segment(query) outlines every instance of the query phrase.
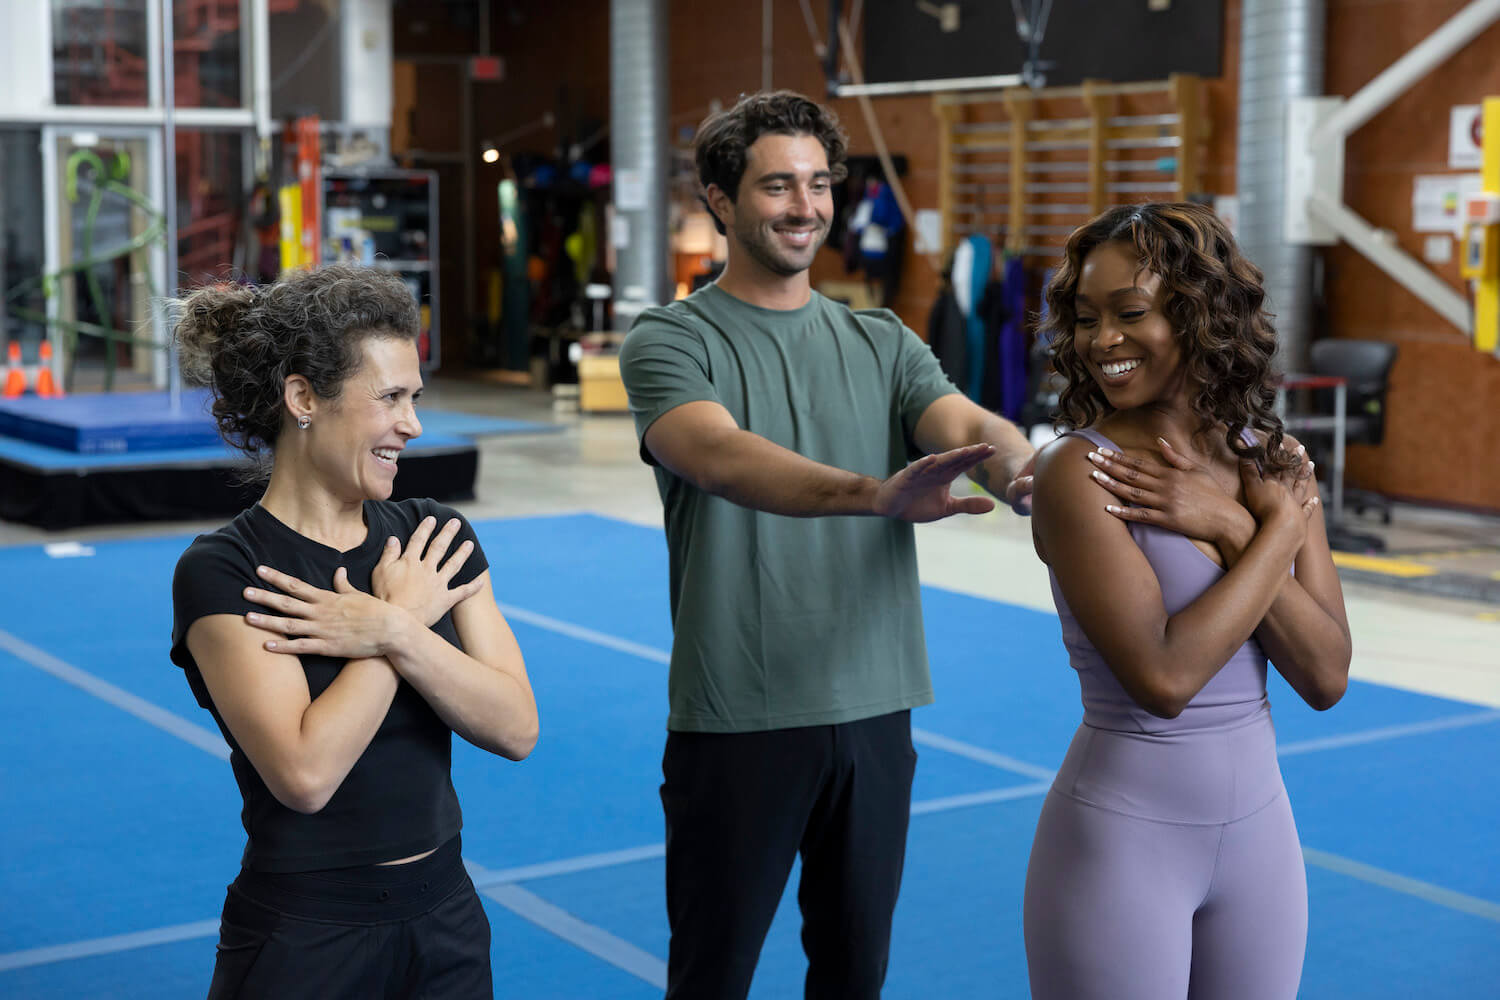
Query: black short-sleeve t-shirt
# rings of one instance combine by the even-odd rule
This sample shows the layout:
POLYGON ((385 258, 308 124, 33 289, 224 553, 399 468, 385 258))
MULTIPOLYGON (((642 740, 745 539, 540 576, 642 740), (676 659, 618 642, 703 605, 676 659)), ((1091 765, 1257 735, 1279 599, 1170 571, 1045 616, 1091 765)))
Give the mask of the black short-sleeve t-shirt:
MULTIPOLYGON (((369 593, 372 573, 387 539, 393 535, 405 543, 424 516, 435 516, 440 528, 450 517, 460 517, 461 528, 449 551, 468 539, 476 545, 453 582, 454 587, 472 580, 488 568, 471 526, 454 511, 429 500, 365 501, 366 539, 343 553, 296 533, 257 503, 223 528, 195 539, 178 561, 173 583, 174 619, 170 659, 182 669, 198 703, 212 714, 231 749, 230 762, 244 802, 242 820, 248 836, 242 864, 248 869, 272 872, 308 871, 385 862, 434 848, 458 833, 462 817, 451 779, 451 731, 415 689, 402 680, 387 715, 370 744, 326 806, 314 815, 301 814, 282 805, 271 793, 223 722, 185 640, 192 623, 205 616, 267 610, 243 598, 246 586, 269 589, 254 571, 262 564, 329 590, 336 570, 345 566, 351 586, 369 593)), ((301 660, 313 699, 329 687, 346 660, 305 654, 301 660)), ((450 613, 432 627, 453 645, 461 646, 450 613)))

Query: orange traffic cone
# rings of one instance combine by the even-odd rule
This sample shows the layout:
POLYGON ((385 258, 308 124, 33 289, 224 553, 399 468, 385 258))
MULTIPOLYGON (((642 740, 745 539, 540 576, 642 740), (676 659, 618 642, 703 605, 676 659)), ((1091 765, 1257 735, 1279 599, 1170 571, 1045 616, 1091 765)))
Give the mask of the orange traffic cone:
POLYGON ((26 390, 26 379, 21 363, 21 347, 18 340, 11 340, 8 347, 7 356, 7 368, 3 388, 0 392, 0 396, 7 398, 20 397, 26 390))
POLYGON ((53 354, 51 342, 44 338, 40 345, 38 372, 35 381, 35 389, 38 395, 45 398, 60 398, 65 394, 54 378, 52 370, 52 362, 53 354))

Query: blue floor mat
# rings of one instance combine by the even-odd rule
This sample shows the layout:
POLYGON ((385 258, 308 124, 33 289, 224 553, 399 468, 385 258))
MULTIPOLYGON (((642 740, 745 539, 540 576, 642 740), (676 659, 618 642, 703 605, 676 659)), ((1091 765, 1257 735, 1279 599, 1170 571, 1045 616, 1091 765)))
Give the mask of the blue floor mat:
MULTIPOLYGON (((228 764, 0 650, 0 782, 6 805, 0 824, 8 860, 0 885, 0 997, 201 997, 212 965, 212 936, 6 970, 6 958, 30 949, 216 918, 244 842, 228 764)), ((661 532, 590 515, 484 522, 476 526, 527 661, 542 714, 542 739, 531 759, 516 765, 457 742, 453 776, 465 809, 464 855, 492 872, 662 843, 658 790, 666 709, 666 666, 658 660, 669 647, 665 546, 661 532), (640 644, 639 653, 599 645, 599 635, 640 644)), ((1500 912, 1500 873, 1493 847, 1500 811, 1488 764, 1500 755, 1500 721, 1290 755, 1281 762, 1304 844, 1477 902, 1500 912)), ((1041 795, 914 816, 885 996, 918 1000, 1026 996, 1019 900, 1041 795)), ((0 612, 0 631, 209 730, 215 728, 168 659, 171 569, 189 537, 95 543, 90 558, 58 559, 33 546, 0 549, 0 578, 12 581, 0 612)), ((915 726, 1046 769, 1057 766, 1080 715, 1077 680, 1067 665, 1054 616, 927 587, 923 594, 937 703, 913 712, 915 726)), ((1314 865, 1308 866, 1312 915, 1304 997, 1485 997, 1500 969, 1500 921, 1314 865)), ((487 900, 494 933, 496 995, 534 998, 659 997, 654 987, 487 900)), ((525 890, 664 962, 667 940, 660 856, 523 882, 525 890)), ((1479 714, 1477 707, 1356 682, 1335 711, 1314 714, 1276 677, 1270 693, 1282 745, 1479 714)), ((921 745, 915 801, 1032 786, 1034 779, 921 745)), ((752 997, 798 996, 803 973, 794 876, 766 944, 752 997)))
POLYGON ((432 435, 476 437, 513 434, 534 434, 560 432, 564 425, 550 423, 489 416, 464 412, 421 407, 418 414, 423 427, 422 439, 432 435))
POLYGON ((0 952, 61 944, 77 939, 134 932, 213 917, 243 844, 239 799, 228 764, 0 652, 0 682, 7 694, 0 702, 4 752, 0 754, 0 783, 6 803, 0 822, 0 843, 5 844, 6 866, 0 885, 10 903, 0 909, 0 952))
MULTIPOLYGON (((0 461, 42 470, 125 468, 177 465, 240 465, 248 462, 243 454, 223 443, 214 430, 208 436, 198 435, 184 445, 168 446, 175 440, 163 435, 158 440, 141 442, 153 446, 142 449, 82 452, 50 443, 6 436, 0 427, 0 461)), ((552 433, 563 429, 560 425, 447 411, 423 409, 419 415, 423 425, 423 434, 407 445, 413 453, 471 447, 473 438, 499 435, 552 433)))

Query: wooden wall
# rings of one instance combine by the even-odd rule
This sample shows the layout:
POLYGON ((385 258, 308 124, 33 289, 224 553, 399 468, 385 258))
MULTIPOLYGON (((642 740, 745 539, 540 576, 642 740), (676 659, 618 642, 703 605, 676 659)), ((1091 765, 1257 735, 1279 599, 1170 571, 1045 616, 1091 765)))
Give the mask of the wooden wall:
MULTIPOLYGON (((1380 448, 1351 448, 1350 477, 1358 483, 1396 496, 1500 512, 1500 359, 1474 351, 1466 337, 1350 247, 1340 245, 1326 250, 1328 327, 1332 335, 1392 341, 1400 345, 1388 401, 1387 438, 1380 448)), ((1485 96, 1500 95, 1500 26, 1493 26, 1351 136, 1346 148, 1345 200, 1356 212, 1394 235, 1398 245, 1420 260, 1425 236, 1412 230, 1412 191, 1415 175, 1448 172, 1448 114, 1452 105, 1478 103, 1485 96)), ((1349 96, 1467 5, 1465 0, 1328 0, 1325 88, 1328 93, 1349 96)), ((1430 267, 1456 289, 1465 289, 1455 261, 1430 267)))

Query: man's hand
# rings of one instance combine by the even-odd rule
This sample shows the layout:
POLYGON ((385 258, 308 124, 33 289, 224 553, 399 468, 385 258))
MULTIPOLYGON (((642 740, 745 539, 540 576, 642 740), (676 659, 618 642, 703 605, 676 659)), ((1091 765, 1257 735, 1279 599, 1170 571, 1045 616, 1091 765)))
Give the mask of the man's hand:
POLYGON ((1005 487, 1003 498, 1018 516, 1029 516, 1032 511, 1032 497, 1034 482, 1035 453, 1033 453, 1005 487))
POLYGON ((880 484, 875 496, 874 511, 878 515, 916 523, 931 522, 959 513, 982 514, 994 509, 994 501, 987 497, 953 498, 950 488, 954 480, 993 456, 995 449, 991 444, 978 444, 924 457, 912 463, 880 484))

